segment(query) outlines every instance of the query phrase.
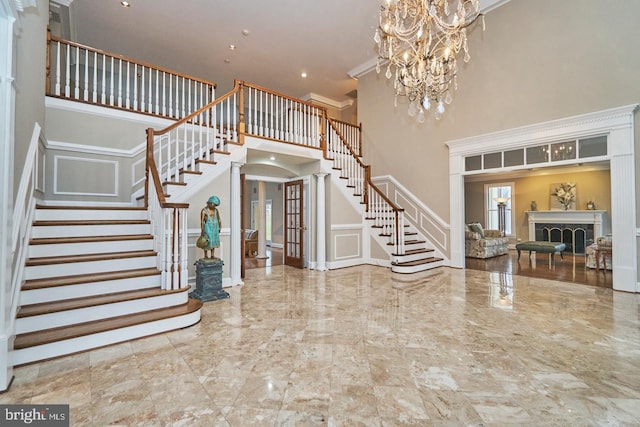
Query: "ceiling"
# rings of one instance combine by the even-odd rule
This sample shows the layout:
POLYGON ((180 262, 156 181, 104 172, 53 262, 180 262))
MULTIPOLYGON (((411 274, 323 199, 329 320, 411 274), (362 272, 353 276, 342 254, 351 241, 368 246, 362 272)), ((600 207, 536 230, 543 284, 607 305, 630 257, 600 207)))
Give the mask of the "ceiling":
MULTIPOLYGON (((356 96, 357 82, 350 74, 356 76, 374 67, 377 54, 373 36, 378 23, 379 0, 129 0, 130 8, 121 7, 120 0, 51 0, 57 8, 69 6, 69 38, 79 43, 218 83, 217 95, 221 95, 232 88, 234 79, 244 80, 295 97, 323 102, 338 109, 351 104, 356 96), (306 78, 301 77, 302 72, 308 73, 306 78)), ((481 9, 486 12, 509 0, 481 0, 481 9)))

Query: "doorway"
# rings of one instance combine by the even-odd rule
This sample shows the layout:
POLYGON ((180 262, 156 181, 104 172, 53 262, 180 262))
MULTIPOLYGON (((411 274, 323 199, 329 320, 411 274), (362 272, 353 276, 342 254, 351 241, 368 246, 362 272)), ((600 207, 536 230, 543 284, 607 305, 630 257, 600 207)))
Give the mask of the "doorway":
POLYGON ((285 183, 285 197, 284 201, 285 207, 284 213, 285 237, 284 242, 285 260, 285 264, 299 268, 304 268, 304 232, 306 229, 304 222, 304 180, 297 180, 285 183))

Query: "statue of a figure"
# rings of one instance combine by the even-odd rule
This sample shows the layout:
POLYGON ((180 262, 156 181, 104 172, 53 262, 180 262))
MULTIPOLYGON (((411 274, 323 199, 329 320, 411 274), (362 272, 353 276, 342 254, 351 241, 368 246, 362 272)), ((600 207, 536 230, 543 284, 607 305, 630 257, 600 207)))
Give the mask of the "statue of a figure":
POLYGON ((201 212, 201 237, 198 239, 197 246, 204 250, 204 258, 214 259, 215 248, 220 247, 220 239, 219 235, 221 226, 221 221, 217 208, 220 204, 220 199, 216 196, 211 196, 208 200, 206 205, 201 212), (206 256, 208 252, 210 252, 210 256, 206 256))

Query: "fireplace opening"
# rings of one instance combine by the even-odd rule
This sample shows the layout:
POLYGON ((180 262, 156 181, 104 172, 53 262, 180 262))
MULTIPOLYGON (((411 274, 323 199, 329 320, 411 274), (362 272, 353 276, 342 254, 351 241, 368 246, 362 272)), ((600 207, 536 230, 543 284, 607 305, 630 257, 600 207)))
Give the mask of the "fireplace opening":
POLYGON ((594 228, 593 224, 550 224, 535 224, 535 240, 539 241, 560 242, 565 243, 566 247, 565 251, 577 254, 584 254, 587 248, 594 240, 594 228))

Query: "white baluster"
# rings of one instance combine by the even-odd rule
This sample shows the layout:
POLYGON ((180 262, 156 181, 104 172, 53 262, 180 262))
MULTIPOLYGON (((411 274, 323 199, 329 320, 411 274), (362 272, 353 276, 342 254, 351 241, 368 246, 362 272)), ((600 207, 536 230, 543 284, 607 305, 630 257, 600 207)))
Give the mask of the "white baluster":
POLYGON ((75 47, 77 48, 74 48, 75 52, 75 70, 74 93, 74 98, 79 99, 80 99, 79 91, 80 87, 80 48, 75 47))
POLYGON ((141 73, 140 90, 141 88, 140 101, 141 105, 140 106, 140 110, 144 112, 145 110, 146 103, 144 102, 146 101, 145 94, 145 87, 146 89, 145 79, 146 75, 145 66, 141 66, 141 73))
POLYGON ((119 59, 118 62, 118 107, 122 107, 122 85, 123 81, 122 64, 122 59, 119 59))
POLYGON ((136 112, 138 109, 138 64, 134 64, 134 68, 133 87, 133 108, 136 112))
POLYGON ((183 118, 186 116, 185 111, 185 80, 187 79, 183 78, 182 79, 182 84, 181 107, 181 118, 183 118))
POLYGON ((97 104, 97 90, 98 92, 97 85, 97 80, 98 82, 97 73, 97 63, 98 53, 94 51, 94 62, 93 67, 94 65, 93 78, 93 79, 92 101, 97 104))
POLYGON ((61 50, 60 48, 61 44, 60 42, 56 42, 56 50, 57 54, 56 61, 56 66, 55 89, 55 94, 59 96, 60 95, 61 85, 61 50))
POLYGON ((104 104, 106 103, 106 56, 102 54, 102 75, 101 96, 101 103, 104 104))
POLYGON ((71 53, 70 50, 70 46, 66 44, 66 48, 67 54, 66 53, 65 72, 65 97, 70 97, 70 57, 69 57, 71 53))
POLYGON ((131 107, 130 96, 131 96, 130 91, 131 83, 130 66, 131 64, 128 60, 126 63, 126 78, 125 80, 126 84, 125 105, 126 109, 130 109, 131 107))
POLYGON ((154 95, 155 103, 155 108, 154 112, 159 115, 160 109, 160 97, 159 86, 160 80, 159 71, 160 70, 156 69, 155 84, 155 91, 153 97, 154 95))
POLYGON ((110 79, 110 90, 109 105, 113 106, 114 104, 114 78, 115 80, 114 73, 114 59, 115 58, 111 57, 110 79))
POLYGON ((165 116, 167 115, 166 100, 166 73, 164 70, 162 73, 162 115, 165 116))
POLYGON ((89 64, 89 50, 85 48, 85 62, 84 69, 85 67, 83 87, 84 88, 83 93, 83 100, 88 102, 89 98, 89 76, 88 72, 89 64))

